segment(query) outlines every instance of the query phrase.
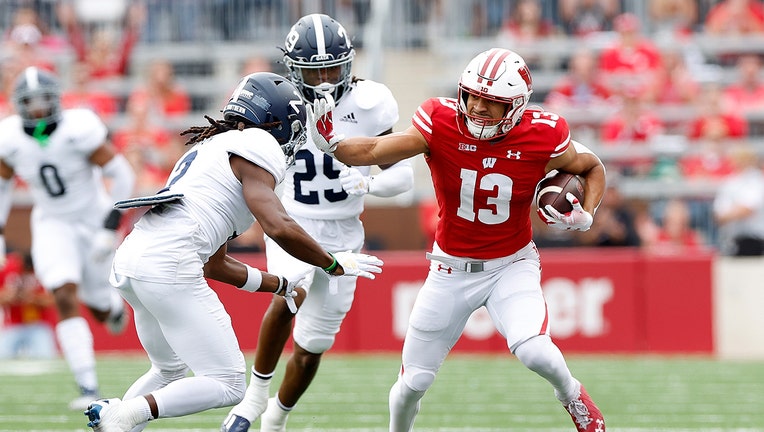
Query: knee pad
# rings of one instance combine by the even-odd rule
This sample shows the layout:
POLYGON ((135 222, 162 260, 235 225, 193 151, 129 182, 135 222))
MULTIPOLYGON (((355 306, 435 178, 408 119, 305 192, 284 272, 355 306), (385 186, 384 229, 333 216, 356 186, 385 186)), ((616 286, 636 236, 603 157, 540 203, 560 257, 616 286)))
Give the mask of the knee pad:
POLYGON ((402 380, 405 386, 416 392, 423 392, 429 389, 434 382, 436 374, 435 371, 426 370, 415 366, 406 366, 402 375, 402 380))

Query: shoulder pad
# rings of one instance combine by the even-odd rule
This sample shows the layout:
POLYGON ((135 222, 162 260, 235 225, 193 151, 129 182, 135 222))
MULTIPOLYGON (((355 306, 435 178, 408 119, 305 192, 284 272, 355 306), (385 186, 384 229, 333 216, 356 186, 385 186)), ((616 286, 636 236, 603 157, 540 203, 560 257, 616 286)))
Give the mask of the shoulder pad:
POLYGON ((379 105, 393 103, 397 104, 392 93, 388 87, 383 84, 369 80, 361 80, 356 82, 352 91, 357 92, 355 99, 359 108, 365 110, 370 110, 379 105))

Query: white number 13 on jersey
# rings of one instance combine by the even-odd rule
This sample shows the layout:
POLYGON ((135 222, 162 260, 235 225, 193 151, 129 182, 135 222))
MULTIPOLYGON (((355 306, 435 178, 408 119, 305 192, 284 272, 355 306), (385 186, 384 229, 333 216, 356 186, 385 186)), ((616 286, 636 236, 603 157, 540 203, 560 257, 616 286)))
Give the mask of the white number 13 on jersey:
POLYGON ((510 208, 509 204, 512 194, 512 189, 513 183, 511 178, 502 174, 494 173, 487 174, 481 178, 478 186, 478 172, 474 170, 461 169, 460 206, 456 215, 474 223, 477 214, 477 220, 484 224, 491 225, 500 224, 507 221, 510 216, 510 208), (487 204, 494 208, 485 208, 479 209, 475 213, 474 196, 476 187, 488 191, 495 191, 495 196, 487 198, 487 204))

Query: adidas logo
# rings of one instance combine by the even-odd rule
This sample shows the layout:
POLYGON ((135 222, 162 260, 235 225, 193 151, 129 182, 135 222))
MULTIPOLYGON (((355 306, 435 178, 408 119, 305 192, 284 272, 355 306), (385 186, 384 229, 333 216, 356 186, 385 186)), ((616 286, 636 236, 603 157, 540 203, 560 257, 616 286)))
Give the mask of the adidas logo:
POLYGON ((350 113, 340 118, 340 121, 353 123, 356 124, 358 123, 353 112, 350 113))

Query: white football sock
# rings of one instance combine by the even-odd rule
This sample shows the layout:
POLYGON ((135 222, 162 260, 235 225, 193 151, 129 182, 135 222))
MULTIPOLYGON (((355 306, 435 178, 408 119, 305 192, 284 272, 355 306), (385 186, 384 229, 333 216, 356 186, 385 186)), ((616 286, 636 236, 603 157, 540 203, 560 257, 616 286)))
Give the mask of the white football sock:
POLYGON ((256 372, 253 365, 251 372, 250 381, 245 393, 243 400, 232 409, 231 413, 242 417, 252 422, 260 416, 266 409, 269 396, 269 389, 273 373, 267 374, 263 374, 256 372))
POLYGON ((82 388, 94 391, 98 391, 98 383, 95 366, 95 359, 92 333, 86 320, 82 317, 73 317, 59 322, 56 326, 56 333, 58 341, 65 359, 74 376, 76 383, 82 388))
POLYGON ((419 411, 421 400, 426 391, 416 391, 410 388, 404 382, 400 376, 392 387, 389 394, 389 405, 390 419, 389 430, 395 432, 408 432, 412 430, 414 421, 419 411))

